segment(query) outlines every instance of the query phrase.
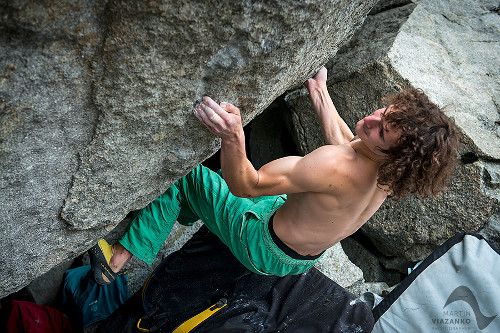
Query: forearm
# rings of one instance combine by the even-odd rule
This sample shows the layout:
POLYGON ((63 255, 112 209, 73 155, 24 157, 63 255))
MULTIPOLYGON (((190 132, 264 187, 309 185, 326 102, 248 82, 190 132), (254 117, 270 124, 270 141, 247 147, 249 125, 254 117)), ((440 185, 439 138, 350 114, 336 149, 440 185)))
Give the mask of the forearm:
POLYGON ((318 116, 319 122, 325 138, 326 143, 335 145, 349 142, 353 136, 351 132, 338 113, 329 94, 325 83, 321 83, 310 87, 309 91, 311 100, 318 116))
POLYGON ((221 167, 224 178, 230 190, 234 195, 242 197, 248 197, 253 196, 255 188, 258 183, 258 173, 246 156, 245 145, 245 138, 239 109, 235 106, 229 103, 224 102, 219 105, 209 97, 205 96, 202 103, 199 103, 193 110, 197 118, 214 134, 222 139, 221 154, 221 167))
POLYGON ((258 183, 258 173, 246 156, 244 133, 242 133, 237 137, 230 140, 223 140, 221 147, 221 167, 223 176, 229 188, 233 195, 241 197, 253 197, 252 193, 258 183))

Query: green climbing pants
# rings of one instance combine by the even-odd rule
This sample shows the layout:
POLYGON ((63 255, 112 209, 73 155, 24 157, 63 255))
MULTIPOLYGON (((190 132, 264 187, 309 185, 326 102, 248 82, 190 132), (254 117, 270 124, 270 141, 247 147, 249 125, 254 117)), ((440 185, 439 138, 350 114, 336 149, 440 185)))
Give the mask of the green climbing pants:
POLYGON ((159 197, 137 213, 125 233, 120 240, 121 244, 135 256, 151 265, 176 220, 183 225, 191 225, 200 218, 208 229, 220 238, 222 242, 228 246, 231 251, 240 262, 251 271, 261 274, 281 276, 299 274, 306 271, 314 265, 319 259, 309 260, 295 259, 287 255, 273 242, 268 227, 269 219, 274 213, 286 200, 286 195, 260 197, 251 199, 237 197, 231 194, 226 183, 220 175, 205 167, 200 165, 178 181, 159 197))

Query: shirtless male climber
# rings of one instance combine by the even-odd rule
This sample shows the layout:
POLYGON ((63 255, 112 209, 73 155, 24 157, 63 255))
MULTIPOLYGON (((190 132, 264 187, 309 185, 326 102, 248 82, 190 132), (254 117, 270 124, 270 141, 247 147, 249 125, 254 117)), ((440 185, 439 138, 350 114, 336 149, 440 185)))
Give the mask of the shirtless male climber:
POLYGON ((208 97, 195 107, 194 114, 212 133, 221 138, 221 166, 223 177, 200 165, 178 181, 163 194, 137 213, 119 242, 110 247, 103 239, 90 250, 95 280, 101 284, 111 283, 117 275, 124 272, 123 267, 133 255, 149 263, 153 261, 175 221, 188 226, 199 219, 228 246, 237 259, 251 271, 262 274, 282 276, 301 273, 311 268, 319 259, 324 251, 358 230, 377 210, 387 197, 398 199, 411 192, 422 197, 436 194, 444 188, 445 182, 452 173, 457 154, 458 130, 453 120, 448 117, 419 90, 412 89, 387 97, 387 107, 379 109, 362 119, 356 125, 354 135, 339 115, 329 95, 326 84, 327 71, 323 66, 316 75, 305 82, 324 134, 327 144, 302 157, 290 156, 271 161, 257 171, 246 157, 244 133, 239 108, 229 103, 218 104, 208 97))

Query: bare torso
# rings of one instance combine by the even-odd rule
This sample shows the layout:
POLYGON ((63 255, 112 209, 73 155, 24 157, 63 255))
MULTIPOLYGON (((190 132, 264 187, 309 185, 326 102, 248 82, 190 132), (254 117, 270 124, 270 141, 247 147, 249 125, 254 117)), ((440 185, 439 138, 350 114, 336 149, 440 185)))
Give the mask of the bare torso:
POLYGON ((348 162, 341 166, 347 170, 336 170, 329 179, 322 180, 328 182, 332 191, 318 192, 305 192, 289 194, 285 203, 276 213, 273 222, 274 231, 281 241, 301 255, 316 255, 329 248, 356 231, 374 214, 384 201, 387 196, 387 192, 377 186, 377 180, 378 164, 357 153, 349 143, 342 148, 349 158, 347 158, 348 162))
POLYGON ((379 166, 386 157, 383 151, 388 149, 398 140, 400 133, 384 123, 385 112, 390 112, 389 107, 377 110, 356 123, 356 138, 338 113, 329 95, 326 83, 327 71, 323 66, 316 75, 305 82, 327 144, 302 157, 298 156, 289 156, 272 161, 263 166, 257 171, 246 157, 244 133, 239 109, 230 103, 218 104, 208 97, 204 97, 203 101, 195 110, 195 115, 216 135, 222 139, 221 150, 221 167, 227 184, 234 195, 241 197, 271 196, 281 194, 287 194, 287 199, 284 205, 278 209, 274 217, 273 228, 280 240, 301 255, 315 255, 334 245, 360 228, 375 212, 387 197, 387 192, 377 186, 377 177, 379 166))

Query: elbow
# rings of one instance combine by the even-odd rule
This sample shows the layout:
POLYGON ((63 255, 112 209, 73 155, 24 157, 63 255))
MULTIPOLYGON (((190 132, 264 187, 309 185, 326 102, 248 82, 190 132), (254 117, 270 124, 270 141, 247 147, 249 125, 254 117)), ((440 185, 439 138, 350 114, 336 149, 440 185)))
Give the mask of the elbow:
POLYGON ((237 195, 234 196, 241 198, 245 198, 249 199, 255 197, 250 194, 242 194, 244 193, 237 195))
POLYGON ((253 198, 259 196, 258 190, 259 178, 259 174, 258 171, 256 179, 242 179, 237 182, 227 182, 228 187, 232 194, 237 197, 244 198, 253 198))
POLYGON ((257 196, 254 193, 254 191, 247 189, 232 189, 230 188, 231 193, 235 196, 237 197, 244 198, 252 198, 257 196))
POLYGON ((232 186, 228 183, 228 187, 232 194, 237 197, 244 198, 252 198, 258 196, 256 192, 255 186, 249 186, 251 185, 242 186, 240 183, 239 186, 232 186))

